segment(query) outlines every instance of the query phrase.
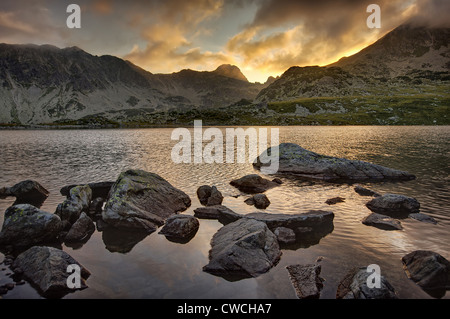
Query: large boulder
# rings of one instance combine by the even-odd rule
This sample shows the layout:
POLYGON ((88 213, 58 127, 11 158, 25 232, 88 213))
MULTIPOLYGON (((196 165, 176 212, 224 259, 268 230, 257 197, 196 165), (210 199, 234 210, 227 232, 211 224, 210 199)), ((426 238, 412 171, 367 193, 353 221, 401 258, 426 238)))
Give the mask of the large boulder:
POLYGON ((225 277, 243 278, 248 277, 256 277, 270 270, 280 259, 281 253, 276 236, 270 231, 265 223, 256 220, 244 218, 229 224, 221 228, 213 237, 211 241, 211 249, 209 253, 209 263, 203 267, 204 271, 225 277))
POLYGON ((185 210, 191 205, 191 201, 188 195, 173 186, 159 175, 141 170, 128 170, 120 174, 112 188, 102 213, 102 217, 104 221, 114 227, 121 228, 141 229, 150 232, 155 231, 159 226, 163 225, 165 220, 172 215, 185 210))
POLYGON ((80 186, 77 186, 70 189, 69 195, 67 199, 63 203, 59 204, 55 213, 64 221, 68 221, 71 225, 78 220, 80 216, 81 212, 88 212, 89 210, 90 203, 92 199, 92 191, 88 185, 84 185, 80 186))
POLYGON ((197 232, 199 228, 199 223, 198 219, 193 216, 187 215, 174 215, 167 218, 167 219, 159 234, 165 235, 167 239, 176 242, 183 243, 187 242, 194 237, 197 232))
POLYGON ((450 289, 450 262, 445 258, 439 254, 432 251, 418 250, 410 253, 402 257, 403 267, 408 277, 409 278, 422 288, 426 290, 446 289, 450 289))
POLYGON ((62 229, 62 223, 60 218, 56 215, 41 210, 29 204, 20 204, 9 207, 5 212, 3 226, 0 235, 0 246, 10 246, 18 248, 23 248, 32 246, 37 244, 55 241, 62 229))
POLYGON ((13 196, 17 198, 13 205, 22 204, 30 204, 38 208, 42 206, 43 202, 46 200, 50 193, 40 184, 36 181, 30 180, 26 180, 21 182, 20 182, 9 188, 3 188, 3 197, 8 196, 13 196))
POLYGON ((16 270, 20 268, 23 275, 33 286, 35 286, 42 295, 47 298, 61 298, 66 294, 74 291, 87 288, 86 281, 90 275, 89 271, 68 254, 62 250, 51 247, 35 246, 27 250, 17 256, 12 265, 12 269, 16 270), (74 265, 78 266, 80 270, 79 287, 74 286, 71 289, 68 284, 69 277, 72 273, 67 271, 70 265, 74 265))
POLYGON ((408 214, 415 213, 419 212, 420 208, 420 203, 414 198, 402 195, 394 194, 385 194, 385 195, 373 198, 372 200, 366 203, 366 207, 374 212, 386 215, 393 217, 398 217, 407 216, 408 214))
POLYGON ((286 267, 289 274, 290 279, 295 290, 297 296, 301 299, 316 299, 320 297, 320 294, 323 287, 323 283, 324 279, 320 277, 321 265, 317 264, 313 264, 303 265, 299 264, 297 265, 290 265, 286 267))
MULTIPOLYGON (((278 146, 274 146, 279 149, 279 163, 278 174, 289 174, 324 180, 361 181, 365 181, 372 180, 376 181, 391 180, 410 180, 416 177, 409 173, 358 160, 350 160, 343 158, 339 158, 318 154, 303 148, 296 144, 290 143, 283 143, 278 146)), ((265 164, 260 161, 260 157, 272 152, 271 147, 258 157, 253 164, 254 168, 261 169, 265 164)))
POLYGON ((250 174, 237 179, 231 181, 230 184, 238 189, 243 192, 252 194, 257 193, 262 193, 269 189, 280 185, 278 182, 272 181, 264 178, 256 174, 250 174))
POLYGON ((369 287, 368 282, 372 281, 372 278, 368 278, 374 273, 372 271, 368 271, 368 267, 363 267, 359 268, 354 268, 348 272, 338 285, 336 296, 337 299, 398 299, 395 290, 385 277, 380 274, 379 287, 369 287))

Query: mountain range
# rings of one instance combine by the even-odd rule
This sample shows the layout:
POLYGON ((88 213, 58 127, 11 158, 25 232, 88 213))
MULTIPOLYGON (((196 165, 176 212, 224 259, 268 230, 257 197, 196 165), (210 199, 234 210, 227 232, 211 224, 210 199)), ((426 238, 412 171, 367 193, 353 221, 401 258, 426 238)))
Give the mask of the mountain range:
POLYGON ((189 124, 194 119, 203 119, 208 124, 244 125, 259 124, 417 124, 404 119, 417 118, 419 124, 449 124, 450 86, 450 29, 425 27, 405 23, 353 56, 343 58, 328 66, 291 67, 277 78, 270 77, 266 83, 250 83, 237 66, 221 65, 216 70, 201 72, 187 69, 171 74, 154 74, 115 56, 94 56, 76 47, 60 49, 50 45, 22 45, 0 44, 0 122, 5 125, 72 124, 94 126, 121 125, 189 124))

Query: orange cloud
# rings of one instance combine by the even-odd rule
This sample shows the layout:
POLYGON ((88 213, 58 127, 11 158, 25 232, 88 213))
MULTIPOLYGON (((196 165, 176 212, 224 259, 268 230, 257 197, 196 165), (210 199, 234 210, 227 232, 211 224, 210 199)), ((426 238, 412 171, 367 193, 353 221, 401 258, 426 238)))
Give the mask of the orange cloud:
POLYGON ((104 15, 107 15, 112 13, 113 9, 113 5, 111 1, 109 0, 96 0, 92 5, 92 9, 97 13, 104 15))
POLYGON ((206 21, 220 14, 223 4, 223 0, 198 0, 190 1, 171 0, 160 3, 154 11, 147 10, 148 14, 144 20, 141 12, 133 10, 129 18, 129 25, 140 30, 141 37, 145 42, 145 48, 136 45, 124 58, 153 72, 168 72, 168 70, 176 71, 186 68, 198 69, 202 70, 215 68, 220 64, 234 62, 231 57, 222 52, 213 52, 194 46, 193 41, 201 33, 201 24, 206 21))

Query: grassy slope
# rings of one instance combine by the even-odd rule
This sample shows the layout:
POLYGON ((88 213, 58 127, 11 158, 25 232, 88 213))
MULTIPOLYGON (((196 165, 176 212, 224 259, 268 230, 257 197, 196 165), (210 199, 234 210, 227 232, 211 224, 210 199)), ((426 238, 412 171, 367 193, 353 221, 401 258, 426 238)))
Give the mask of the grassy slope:
MULTIPOLYGON (((398 90, 390 90, 390 96, 379 94, 383 92, 373 92, 369 95, 332 97, 316 97, 295 99, 290 101, 276 102, 265 104, 254 104, 248 100, 243 100, 233 105, 226 107, 208 109, 174 110, 167 112, 155 112, 151 110, 136 110, 121 117, 121 120, 109 118, 108 114, 98 114, 78 120, 63 120, 56 123, 47 124, 46 127, 62 128, 66 126, 99 127, 146 127, 166 125, 171 126, 192 125, 194 120, 203 120, 204 125, 307 125, 450 125, 450 91, 448 85, 444 84, 439 86, 424 86, 412 89, 402 88, 398 90)), ((4 127, 11 127, 11 125, 4 125, 4 127)))

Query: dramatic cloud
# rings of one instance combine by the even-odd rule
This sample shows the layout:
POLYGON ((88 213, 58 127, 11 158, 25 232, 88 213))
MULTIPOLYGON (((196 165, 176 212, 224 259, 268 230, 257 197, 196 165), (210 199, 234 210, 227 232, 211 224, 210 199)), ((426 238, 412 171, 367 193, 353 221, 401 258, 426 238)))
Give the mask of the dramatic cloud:
POLYGON ((233 63, 233 59, 222 52, 215 52, 204 50, 193 43, 199 35, 208 33, 203 24, 219 16, 223 7, 223 0, 196 0, 190 1, 171 0, 160 2, 147 12, 144 20, 140 6, 136 6, 129 15, 129 24, 139 30, 142 38, 145 42, 145 48, 135 45, 130 53, 124 57, 129 60, 149 69, 153 72, 167 72, 168 67, 175 71, 183 68, 206 69, 212 69, 223 63, 233 63))
POLYGON ((212 70, 224 63, 236 64, 251 81, 264 81, 270 75, 277 75, 294 65, 325 65, 333 62, 345 55, 351 55, 375 41, 394 28, 407 21, 432 26, 449 26, 450 0, 313 0, 138 0, 130 1, 108 0, 43 0, 39 1, 11 0, 1 0, 0 5, 0 42, 13 43, 47 43, 62 47, 75 45, 93 54, 110 54, 124 58, 154 73, 171 73, 186 68, 201 70, 212 70), (66 24, 66 8, 69 3, 78 3, 82 10, 81 29, 67 29, 66 24), (367 16, 366 8, 371 2, 381 6, 381 29, 369 29, 366 24, 367 16))
POLYGON ((261 5, 256 13, 253 21, 227 43, 227 47, 230 52, 242 57, 244 64, 251 68, 262 69, 272 72, 279 73, 293 65, 321 65, 330 63, 347 54, 354 53, 365 46, 373 42, 385 33, 401 23, 409 17, 402 17, 405 1, 377 1, 382 9, 382 29, 368 29, 366 22, 369 13, 365 12, 368 4, 364 1, 344 0, 318 0, 314 1, 290 0, 268 0, 261 5))

